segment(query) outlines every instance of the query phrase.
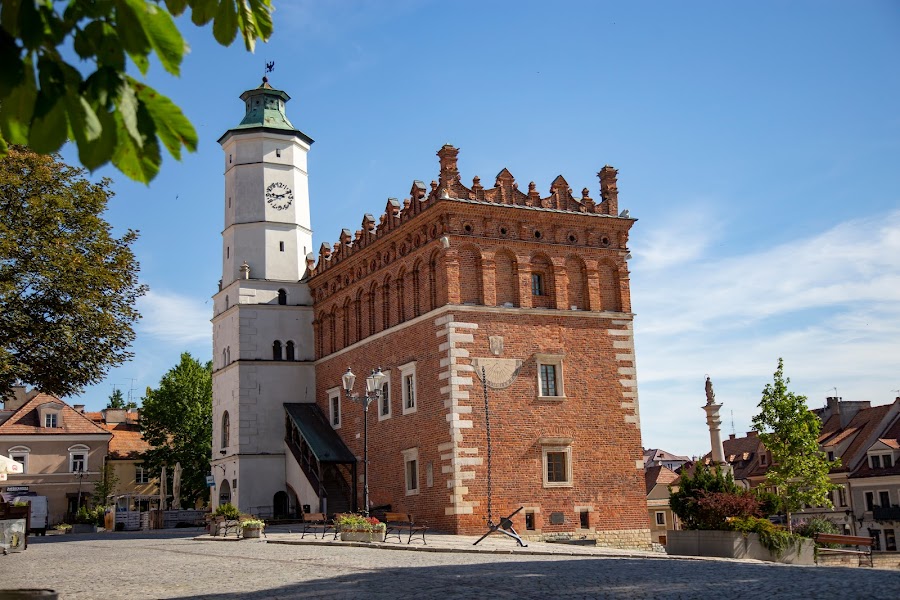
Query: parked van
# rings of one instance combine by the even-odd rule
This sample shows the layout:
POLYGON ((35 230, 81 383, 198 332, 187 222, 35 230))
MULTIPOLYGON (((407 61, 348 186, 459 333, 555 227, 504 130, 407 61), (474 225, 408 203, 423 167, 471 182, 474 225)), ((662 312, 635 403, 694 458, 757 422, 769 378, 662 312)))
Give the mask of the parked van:
POLYGON ((46 496, 30 495, 22 495, 14 498, 13 502, 31 502, 30 515, 30 526, 29 533, 41 535, 45 535, 48 527, 48 500, 46 496))

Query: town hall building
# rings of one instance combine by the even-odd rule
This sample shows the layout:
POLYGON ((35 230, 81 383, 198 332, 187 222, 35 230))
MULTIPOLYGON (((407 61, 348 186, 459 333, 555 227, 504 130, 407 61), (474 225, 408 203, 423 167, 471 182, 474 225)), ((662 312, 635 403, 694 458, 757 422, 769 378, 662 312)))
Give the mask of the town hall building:
POLYGON ((577 198, 562 175, 554 180, 546 197, 531 182, 523 192, 510 172, 503 168, 492 187, 461 183, 457 149, 447 144, 438 151, 439 174, 429 185, 414 180, 406 200, 388 199, 381 215, 362 214, 359 229, 341 231, 336 242, 311 253, 307 159, 312 140, 289 123, 285 111, 288 94, 264 84, 243 94, 246 117, 220 139, 225 161, 223 277, 214 299, 213 448, 214 502, 235 502, 243 511, 284 515, 384 507, 411 514, 434 529, 461 534, 484 534, 490 507, 494 522, 520 508, 512 523, 525 538, 576 536, 610 546, 649 546, 628 269, 628 235, 634 220, 618 208, 617 171, 608 165, 600 170, 600 199, 595 201, 586 187, 577 198), (378 373, 368 412, 363 408, 367 375, 378 373), (359 377, 348 392, 348 369, 359 377))

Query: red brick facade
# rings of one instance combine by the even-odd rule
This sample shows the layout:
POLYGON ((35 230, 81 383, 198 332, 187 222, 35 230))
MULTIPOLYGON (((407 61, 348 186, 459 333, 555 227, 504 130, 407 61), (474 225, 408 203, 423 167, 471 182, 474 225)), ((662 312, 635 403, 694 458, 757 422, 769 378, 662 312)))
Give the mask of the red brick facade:
MULTIPOLYGON (((645 506, 628 274, 625 258, 631 219, 618 216, 616 170, 606 166, 600 173, 602 202, 596 204, 585 189, 578 200, 560 175, 552 184, 550 196, 542 199, 533 184, 522 194, 507 169, 498 174, 495 188, 484 189, 476 177, 470 189, 460 183, 454 147, 440 149, 441 178, 428 189, 416 181, 406 202, 389 201, 378 226, 369 214, 354 237, 345 229, 333 249, 324 244, 309 280, 315 313, 317 399, 328 415, 328 391, 338 387, 348 366, 359 376, 356 391, 364 389, 364 376, 376 366, 390 372, 390 418, 374 403, 369 414, 370 496, 374 505, 389 504, 446 531, 471 534, 484 532, 487 515, 487 445, 481 367, 488 369, 492 448, 493 520, 525 505, 514 522, 520 533, 539 537, 575 533, 622 545, 647 544, 649 537, 645 506), (415 374, 414 411, 407 411, 400 366, 415 374), (418 489, 409 494, 406 461, 415 459, 418 489), (539 364, 546 366, 547 395, 540 396, 539 364)), ((340 435, 356 455, 362 455, 362 406, 342 399, 340 435)))

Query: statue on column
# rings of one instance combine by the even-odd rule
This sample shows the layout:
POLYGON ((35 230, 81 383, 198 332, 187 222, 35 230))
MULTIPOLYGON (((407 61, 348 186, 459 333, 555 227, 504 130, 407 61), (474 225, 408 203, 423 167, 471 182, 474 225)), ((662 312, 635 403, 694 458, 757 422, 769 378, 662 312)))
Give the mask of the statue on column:
POLYGON ((709 376, 707 376, 705 385, 705 389, 707 401, 707 405, 715 404, 715 394, 713 390, 713 385, 709 376))

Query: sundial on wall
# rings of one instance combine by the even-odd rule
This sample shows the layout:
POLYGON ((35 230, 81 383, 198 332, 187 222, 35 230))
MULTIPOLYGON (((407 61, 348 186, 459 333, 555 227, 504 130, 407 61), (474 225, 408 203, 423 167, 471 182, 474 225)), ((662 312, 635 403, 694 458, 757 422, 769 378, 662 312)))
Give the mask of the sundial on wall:
POLYGON ((517 377, 524 361, 517 359, 485 358, 472 358, 471 362, 479 379, 482 379, 482 366, 484 369, 484 381, 488 387, 495 389, 502 389, 507 387, 512 384, 517 377))

